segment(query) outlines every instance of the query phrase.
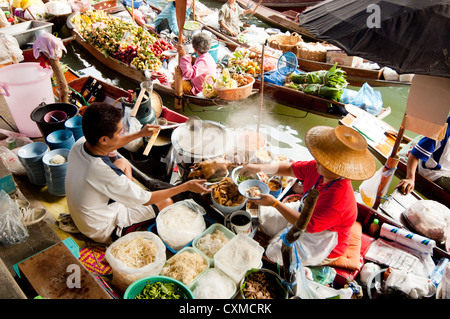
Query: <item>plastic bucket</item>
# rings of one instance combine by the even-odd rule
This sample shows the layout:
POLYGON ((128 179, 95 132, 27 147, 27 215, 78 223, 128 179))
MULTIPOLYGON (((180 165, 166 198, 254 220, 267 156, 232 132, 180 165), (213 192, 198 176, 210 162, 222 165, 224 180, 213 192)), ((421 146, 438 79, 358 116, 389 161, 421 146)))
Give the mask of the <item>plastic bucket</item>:
POLYGON ((39 63, 25 62, 26 63, 15 64, 4 67, 0 69, 0 94, 4 95, 8 107, 20 133, 24 134, 30 137, 40 137, 42 135, 36 123, 31 120, 29 115, 40 103, 54 103, 55 101, 51 80, 53 73, 51 68, 42 68, 39 63))
POLYGON ((219 46, 219 42, 214 42, 213 44, 212 42, 209 52, 212 56, 217 64, 218 60, 218 54, 219 46))
POLYGON ((51 133, 58 130, 65 130, 65 122, 69 120, 69 119, 78 115, 78 106, 68 103, 53 103, 51 104, 42 105, 36 108, 32 111, 30 116, 32 120, 36 123, 43 136, 46 137, 51 133), (58 111, 63 112, 67 115, 64 120, 48 122, 46 121, 46 117, 49 113, 53 113, 53 111, 58 111))

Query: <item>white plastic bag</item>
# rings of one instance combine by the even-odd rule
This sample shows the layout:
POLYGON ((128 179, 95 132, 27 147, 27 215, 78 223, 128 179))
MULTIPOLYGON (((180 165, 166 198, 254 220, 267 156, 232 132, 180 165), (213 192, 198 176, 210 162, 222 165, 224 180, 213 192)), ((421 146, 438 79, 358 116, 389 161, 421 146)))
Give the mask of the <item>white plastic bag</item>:
POLYGON ((54 16, 68 14, 72 12, 72 9, 69 3, 61 1, 51 1, 44 4, 45 11, 47 14, 56 15, 54 16))
POLYGON ((420 200, 410 206, 403 214, 403 215, 416 232, 424 236, 434 240, 438 243, 446 241, 450 233, 450 209, 444 205, 436 201, 430 200, 420 200))
POLYGON ((189 243, 206 229, 206 224, 203 215, 206 213, 204 208, 191 199, 177 202, 163 209, 158 215, 156 219, 156 225, 158 234, 165 244, 166 244, 174 250, 178 251, 189 243))
POLYGON ((376 201, 378 188, 380 184, 382 176, 382 172, 383 168, 380 168, 372 177, 362 182, 359 188, 359 191, 361 195, 362 201, 369 207, 373 207, 376 201))
POLYGON ((135 281, 146 276, 152 276, 159 275, 166 261, 166 247, 159 237, 155 233, 143 231, 144 232, 136 231, 128 234, 120 238, 108 247, 106 251, 105 256, 113 271, 113 283, 115 287, 121 291, 125 291, 128 286, 135 281), (154 261, 141 268, 134 268, 126 266, 111 253, 111 250, 121 244, 131 240, 140 238, 142 237, 151 240, 156 244, 157 252, 154 261))
MULTIPOLYGON (((125 134, 126 135, 130 134, 135 133, 141 130, 142 126, 142 125, 137 118, 133 117, 130 116, 132 109, 125 106, 124 111, 124 115, 122 121, 123 126, 125 134)), ((137 138, 124 146, 125 149, 131 152, 136 152, 144 143, 144 139, 142 138, 137 138)))
POLYGON ((25 175, 27 174, 25 168, 20 161, 18 157, 15 153, 4 146, 0 146, 0 156, 5 167, 6 167, 8 171, 15 175, 25 175))
POLYGON ((0 33, 0 64, 4 63, 13 62, 20 62, 24 60, 23 53, 20 47, 16 38, 11 35, 7 34, 0 33))
POLYGON ((4 190, 1 190, 0 195, 0 246, 7 246, 18 243, 23 242, 29 235, 27 229, 22 222, 20 216, 21 213, 17 204, 10 197, 4 190))

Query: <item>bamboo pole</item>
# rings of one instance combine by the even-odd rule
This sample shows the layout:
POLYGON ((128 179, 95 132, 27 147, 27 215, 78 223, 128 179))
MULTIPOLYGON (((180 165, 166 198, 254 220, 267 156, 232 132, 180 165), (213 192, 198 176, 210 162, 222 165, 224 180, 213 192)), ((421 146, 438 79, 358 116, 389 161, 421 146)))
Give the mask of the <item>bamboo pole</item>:
POLYGON ((283 266, 284 278, 287 283, 291 286, 291 291, 294 295, 296 291, 295 278, 295 271, 291 272, 290 270, 292 254, 292 246, 301 236, 306 229, 311 217, 313 212, 319 195, 319 191, 314 188, 309 190, 307 195, 304 201, 304 204, 299 217, 295 223, 287 233, 285 238, 286 242, 284 240, 281 248, 283 261, 283 266))

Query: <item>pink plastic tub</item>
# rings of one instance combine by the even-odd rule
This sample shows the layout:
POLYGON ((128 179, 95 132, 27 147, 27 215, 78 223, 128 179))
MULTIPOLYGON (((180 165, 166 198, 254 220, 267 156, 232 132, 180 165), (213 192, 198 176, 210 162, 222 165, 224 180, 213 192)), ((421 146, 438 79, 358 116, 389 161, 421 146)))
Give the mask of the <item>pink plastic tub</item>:
POLYGON ((55 102, 52 86, 51 79, 53 72, 51 68, 44 69, 37 63, 24 63, 15 64, 0 68, 0 94, 4 95, 8 107, 20 133, 25 134, 30 137, 40 137, 42 134, 37 125, 30 117, 31 112, 43 102, 49 104, 55 102))

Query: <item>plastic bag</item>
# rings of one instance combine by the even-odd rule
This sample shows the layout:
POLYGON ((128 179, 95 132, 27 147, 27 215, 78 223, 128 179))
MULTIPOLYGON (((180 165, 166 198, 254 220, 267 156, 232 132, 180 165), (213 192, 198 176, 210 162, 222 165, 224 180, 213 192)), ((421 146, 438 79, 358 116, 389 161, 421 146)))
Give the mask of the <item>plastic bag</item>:
POLYGON ((434 240, 438 243, 446 241, 450 233, 450 209, 444 205, 436 201, 430 200, 420 200, 410 206, 403 214, 405 218, 414 230, 419 234, 434 240))
POLYGON ((15 153, 4 146, 0 146, 0 156, 5 167, 6 167, 8 171, 15 175, 25 175, 27 174, 25 168, 20 161, 18 157, 15 153))
POLYGON ((145 231, 141 232, 137 231, 128 234, 120 238, 108 247, 105 254, 105 257, 113 271, 113 285, 123 292, 133 282, 143 277, 159 275, 166 261, 166 247, 159 237, 155 233, 145 231), (157 249, 155 257, 152 263, 150 263, 140 268, 135 268, 124 265, 124 263, 118 259, 111 253, 113 249, 124 243, 139 238, 143 238, 151 240, 155 243, 157 249))
POLYGON ((341 99, 342 103, 347 104, 351 104, 357 106, 371 114, 375 116, 378 115, 382 108, 383 104, 382 96, 380 91, 374 91, 372 87, 366 82, 363 85, 360 90, 356 92, 356 91, 348 89, 343 89, 343 94, 341 95, 341 99))
MULTIPOLYGON (((132 109, 128 107, 124 107, 124 115, 122 121, 124 131, 124 135, 135 133, 141 130, 142 126, 142 125, 139 121, 139 120, 134 117, 131 117, 131 113, 132 109)), ((136 152, 144 143, 144 139, 142 138, 137 138, 124 146, 125 149, 131 152, 136 152)))
POLYGON ((3 190, 1 190, 0 195, 0 246, 8 246, 14 244, 22 242, 29 236, 27 229, 22 222, 20 216, 20 211, 17 203, 13 201, 7 193, 3 190))
POLYGON ((93 9, 89 1, 90 0, 70 0, 68 1, 74 13, 75 12, 85 12, 90 11, 93 9))
POLYGON ((24 60, 23 53, 18 43, 17 39, 13 36, 8 34, 4 34, 0 33, 0 63, 15 62, 20 62, 24 60))
POLYGON ((156 219, 156 225, 158 234, 165 244, 166 244, 174 250, 178 251, 189 243, 206 229, 206 224, 203 215, 206 213, 204 208, 191 199, 175 203, 163 209, 158 215, 156 219))
POLYGON ((362 201, 369 207, 373 207, 376 201, 378 188, 381 182, 383 168, 380 168, 372 177, 362 182, 359 188, 359 191, 361 195, 362 201))
POLYGON ((44 4, 45 10, 46 13, 57 16, 58 15, 62 15, 72 13, 72 9, 70 5, 66 2, 56 1, 51 1, 44 4))

